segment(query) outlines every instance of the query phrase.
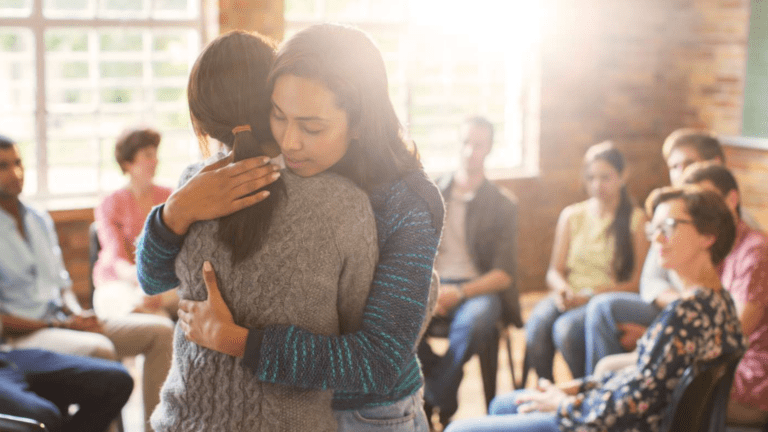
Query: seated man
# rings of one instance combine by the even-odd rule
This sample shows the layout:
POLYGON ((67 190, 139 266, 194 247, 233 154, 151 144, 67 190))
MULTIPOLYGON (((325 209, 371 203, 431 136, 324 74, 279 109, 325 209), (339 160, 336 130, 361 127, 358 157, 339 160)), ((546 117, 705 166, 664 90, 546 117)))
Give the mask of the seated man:
POLYGON ((127 370, 118 362, 67 355, 41 350, 14 350, 6 351, 0 349, 0 413, 8 415, 27 418, 43 423, 50 432, 104 431, 117 416, 132 392, 134 382, 127 370), (78 410, 70 417, 68 408, 76 403, 78 410))
POLYGON ((749 338, 749 346, 735 372, 727 414, 727 421, 732 424, 763 426, 768 420, 768 329, 768 243, 768 237, 763 233, 748 226, 740 217, 740 195, 737 183, 731 172, 723 166, 709 163, 697 163, 690 166, 684 173, 683 182, 716 192, 722 196, 733 215, 737 226, 736 239, 730 252, 719 269, 723 286, 731 295, 735 303, 744 334, 749 338))
POLYGON ((495 186, 485 178, 484 162, 491 150, 493 139, 493 126, 486 118, 471 117, 461 127, 461 166, 457 172, 437 181, 447 205, 445 226, 435 265, 441 282, 435 313, 430 326, 448 326, 449 349, 444 356, 434 354, 426 341, 420 343, 418 353, 425 375, 425 406, 430 421, 432 407, 438 407, 441 424, 446 424, 458 408, 457 393, 463 374, 463 365, 473 356, 498 343, 496 324, 501 320, 522 327, 517 294, 513 287, 515 270, 516 203, 511 195, 495 186))
POLYGON ((23 185, 23 165, 17 146, 10 139, 0 136, 0 310, 8 344, 15 349, 40 348, 67 354, 80 355, 115 360, 124 356, 145 355, 143 384, 145 415, 147 419, 159 400, 159 391, 169 369, 172 351, 173 324, 168 318, 143 314, 131 314, 125 317, 99 321, 91 311, 83 311, 71 290, 71 282, 65 268, 52 220, 48 214, 31 208, 19 200, 23 185))
MULTIPOLYGON (((664 307, 679 297, 680 282, 674 272, 663 269, 660 265, 657 254, 651 249, 647 255, 643 268, 639 285, 639 293, 609 293, 597 295, 588 302, 585 321, 586 359, 585 368, 587 375, 593 374, 598 360, 608 355, 632 351, 637 340, 664 307)), ((725 159, 720 143, 714 135, 705 131, 690 129, 679 129, 670 134, 665 141, 662 150, 669 169, 669 175, 673 185, 678 183, 684 169, 694 162, 708 160, 723 164, 725 159)))

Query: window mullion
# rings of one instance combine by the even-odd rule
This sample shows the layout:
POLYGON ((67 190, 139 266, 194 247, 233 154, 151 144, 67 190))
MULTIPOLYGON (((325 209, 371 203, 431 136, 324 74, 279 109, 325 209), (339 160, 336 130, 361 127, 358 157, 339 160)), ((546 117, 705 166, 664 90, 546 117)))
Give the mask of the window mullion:
POLYGON ((36 135, 36 151, 38 194, 44 196, 49 196, 48 180, 47 135, 47 121, 46 88, 45 35, 45 25, 42 11, 43 5, 43 0, 34 0, 32 9, 31 20, 31 25, 35 43, 36 89, 35 117, 36 135))

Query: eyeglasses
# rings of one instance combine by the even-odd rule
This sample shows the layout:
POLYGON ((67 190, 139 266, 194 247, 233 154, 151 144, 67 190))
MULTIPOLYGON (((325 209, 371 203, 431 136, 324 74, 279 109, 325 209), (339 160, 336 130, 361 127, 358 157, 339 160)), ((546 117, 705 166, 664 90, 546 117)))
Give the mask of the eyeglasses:
POLYGON ((680 223, 693 224, 693 221, 689 220, 685 220, 669 217, 664 219, 655 225, 650 222, 646 222, 645 230, 646 236, 649 241, 653 241, 656 234, 660 229, 664 237, 668 239, 674 234, 675 230, 680 223))

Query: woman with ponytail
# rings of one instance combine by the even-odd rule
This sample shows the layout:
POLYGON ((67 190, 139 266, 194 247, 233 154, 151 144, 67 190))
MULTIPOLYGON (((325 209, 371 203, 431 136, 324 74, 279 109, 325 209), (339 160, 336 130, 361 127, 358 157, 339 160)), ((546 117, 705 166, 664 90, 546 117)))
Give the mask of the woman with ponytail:
MULTIPOLYGON (((298 325, 324 335, 352 332, 360 328, 363 310, 378 256, 375 223, 367 195, 347 179, 327 171, 304 177, 283 169, 276 180, 259 192, 260 202, 220 218, 191 224, 175 261, 181 301, 201 301, 214 296, 227 306, 235 323, 247 327, 284 326, 298 325), (202 269, 204 265, 219 270, 216 292, 207 292, 202 269)), ((338 426, 331 407, 332 391, 321 389, 307 390, 296 386, 271 384, 254 379, 253 374, 241 365, 243 359, 205 348, 186 339, 183 321, 175 328, 173 364, 160 394, 162 400, 150 418, 154 431, 291 431, 306 430, 335 432, 338 426)), ((257 35, 238 31, 219 36, 202 51, 191 71, 188 88, 189 107, 193 126, 204 150, 211 137, 232 151, 226 161, 236 162, 275 155, 279 152, 270 132, 267 78, 274 56, 273 45, 257 35)), ((201 167, 189 169, 182 177, 182 185, 201 167)), ((348 144, 344 139, 335 141, 341 155, 348 144)))
MULTIPOLYGON (((271 388, 274 384, 317 390, 334 389, 332 405, 339 431, 429 432, 423 405, 422 388, 423 378, 415 352, 418 339, 429 318, 429 304, 434 305, 433 265, 442 229, 444 209, 439 190, 422 169, 415 146, 404 139, 404 132, 391 102, 385 66, 381 53, 367 34, 352 27, 323 23, 298 32, 281 46, 268 80, 252 79, 252 83, 268 82, 266 101, 271 104, 270 127, 285 160, 288 171, 302 177, 312 177, 329 171, 347 178, 366 192, 376 218, 379 257, 359 330, 338 335, 317 331, 303 323, 287 325, 241 322, 232 303, 216 296, 216 275, 225 277, 231 270, 223 263, 203 272, 210 295, 207 301, 180 301, 179 321, 187 339, 205 348, 228 355, 244 367, 238 373, 271 388)), ((240 198, 268 183, 265 171, 270 168, 243 160, 226 167, 214 164, 195 176, 149 217, 137 253, 139 278, 146 291, 170 288, 187 272, 200 271, 191 267, 169 266, 195 233, 187 233, 190 222, 222 216, 264 198, 265 192, 240 198)), ((246 290, 263 290, 264 278, 242 278, 239 283, 246 290)), ((256 394, 247 406, 257 412, 263 405, 256 394)), ((278 276, 291 280, 290 261, 278 276)), ((325 199, 336 206, 337 197, 325 199)), ((314 258, 320 263, 325 259, 320 254, 314 258)), ((314 427, 288 430, 318 430, 314 427)), ((354 228, 352 223, 340 231, 354 228)), ((317 289, 311 283, 305 289, 317 289)))
POLYGON ((540 377, 551 381, 555 348, 561 352, 575 378, 585 375, 585 355, 584 332, 585 306, 592 296, 603 292, 626 291, 637 292, 641 270, 649 245, 643 231, 646 218, 642 210, 633 204, 627 192, 625 183, 626 177, 624 157, 610 141, 589 147, 584 159, 584 183, 590 198, 585 201, 566 207, 561 213, 556 230, 551 260, 546 279, 551 295, 535 307, 526 325, 527 360, 540 377))

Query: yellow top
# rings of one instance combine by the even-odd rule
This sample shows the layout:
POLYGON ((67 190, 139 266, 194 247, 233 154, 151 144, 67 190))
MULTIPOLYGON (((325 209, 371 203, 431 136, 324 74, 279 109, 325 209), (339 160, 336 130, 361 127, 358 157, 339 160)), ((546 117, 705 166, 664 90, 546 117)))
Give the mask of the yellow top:
MULTIPOLYGON (((613 233, 609 232, 613 217, 596 217, 588 211, 588 200, 570 206, 569 228, 570 236, 569 250, 566 258, 567 280, 576 293, 585 288, 595 288, 614 283, 614 276, 612 267, 615 245, 613 233)), ((634 207, 630 222, 630 231, 634 235, 640 227, 642 215, 642 210, 634 207)))

